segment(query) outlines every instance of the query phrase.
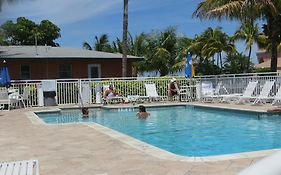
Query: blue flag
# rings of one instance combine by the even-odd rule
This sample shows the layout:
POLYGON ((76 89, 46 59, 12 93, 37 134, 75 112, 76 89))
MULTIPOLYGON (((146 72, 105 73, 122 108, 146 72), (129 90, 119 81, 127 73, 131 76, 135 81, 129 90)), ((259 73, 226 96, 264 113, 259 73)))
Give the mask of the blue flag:
POLYGON ((187 52, 186 58, 185 71, 185 76, 186 78, 190 78, 194 76, 194 68, 192 62, 192 60, 190 52, 187 52))
POLYGON ((8 68, 5 64, 1 69, 0 76, 0 84, 3 88, 3 86, 8 87, 10 86, 10 80, 11 82, 10 78, 8 68))

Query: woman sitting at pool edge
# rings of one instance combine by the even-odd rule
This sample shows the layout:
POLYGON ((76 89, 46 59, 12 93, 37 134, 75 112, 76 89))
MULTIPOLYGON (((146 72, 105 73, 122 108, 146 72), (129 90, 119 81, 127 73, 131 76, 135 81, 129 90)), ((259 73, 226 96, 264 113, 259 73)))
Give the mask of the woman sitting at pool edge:
POLYGON ((139 107, 139 112, 136 114, 138 117, 139 118, 145 119, 146 118, 151 114, 147 112, 146 113, 146 109, 145 106, 141 105, 139 107))

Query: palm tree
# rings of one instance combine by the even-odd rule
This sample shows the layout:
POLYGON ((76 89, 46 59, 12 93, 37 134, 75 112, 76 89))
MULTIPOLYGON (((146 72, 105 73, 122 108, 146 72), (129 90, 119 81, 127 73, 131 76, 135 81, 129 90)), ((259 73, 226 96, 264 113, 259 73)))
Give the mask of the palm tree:
POLYGON ((123 48, 122 59, 122 76, 125 77, 127 76, 127 49, 128 51, 127 46, 128 41, 127 43, 128 27, 128 0, 124 0, 124 4, 123 19, 123 46, 122 50, 123 48))
POLYGON ((230 52, 235 51, 235 49, 234 45, 230 42, 230 38, 227 34, 222 32, 220 27, 218 27, 214 29, 210 28, 208 28, 205 33, 206 36, 204 37, 206 40, 202 50, 203 55, 204 55, 209 58, 214 56, 217 55, 217 65, 221 67, 223 67, 222 62, 222 52, 226 52, 226 53, 230 52))
POLYGON ((146 35, 143 33, 140 34, 135 36, 134 39, 130 34, 129 32, 129 39, 130 37, 128 44, 128 53, 129 51, 130 55, 137 56, 144 56, 147 51, 148 51, 147 48, 148 43, 147 43, 146 39, 146 35))
POLYGON ((122 55, 123 51, 123 44, 121 40, 117 37, 115 42, 114 40, 112 43, 112 52, 115 53, 121 53, 122 55))
POLYGON ((248 56, 247 67, 247 72, 249 72, 250 61, 252 49, 253 44, 257 42, 260 38, 259 32, 259 28, 257 24, 253 25, 249 22, 244 22, 240 27, 235 33, 233 37, 234 40, 239 40, 241 39, 245 40, 246 46, 246 50, 249 50, 248 56))
POLYGON ((95 37, 95 42, 92 48, 91 45, 87 42, 83 42, 83 48, 89 50, 93 50, 107 52, 111 52, 111 47, 109 43, 108 36, 107 34, 102 34, 100 37, 96 36, 95 37))
POLYGON ((281 7, 281 0, 205 0, 199 4, 193 15, 202 19, 209 19, 216 18, 220 20, 223 18, 230 19, 237 19, 241 21, 245 20, 245 16, 249 16, 250 20, 253 24, 253 21, 261 17, 265 19, 269 28, 269 39, 271 42, 271 70, 276 72, 277 68, 277 49, 280 39, 279 32, 278 20, 280 19, 281 7))
POLYGON ((145 71, 157 71, 159 72, 161 77, 162 76, 169 74, 168 73, 177 71, 179 68, 178 62, 182 61, 182 58, 179 58, 178 55, 179 51, 178 50, 178 40, 176 33, 176 29, 171 27, 162 32, 153 32, 146 35, 145 34, 145 39, 146 40, 142 41, 142 48, 145 54, 142 56, 144 56, 144 60, 139 63, 138 66, 138 71, 142 72, 145 71))

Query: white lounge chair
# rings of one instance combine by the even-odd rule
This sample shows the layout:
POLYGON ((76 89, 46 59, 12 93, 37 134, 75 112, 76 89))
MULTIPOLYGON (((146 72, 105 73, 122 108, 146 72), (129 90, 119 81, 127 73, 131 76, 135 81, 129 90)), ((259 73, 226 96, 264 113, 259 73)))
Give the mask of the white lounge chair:
POLYGON ((264 103, 269 99, 270 92, 272 88, 275 83, 275 81, 266 81, 262 89, 262 90, 259 95, 255 100, 253 103, 253 104, 264 103))
POLYGON ((243 96, 238 96, 237 104, 240 104, 246 101, 248 101, 254 97, 252 96, 257 86, 258 82, 259 81, 251 81, 253 82, 249 82, 243 94, 241 95, 243 96))
POLYGON ((214 94, 214 90, 212 82, 208 81, 204 81, 202 82, 201 83, 201 87, 200 91, 201 95, 200 100, 203 102, 212 102, 213 100, 214 94))
POLYGON ((39 164, 37 160, 23 160, 25 161, 7 162, 0 163, 0 175, 39 175, 39 164))
POLYGON ((281 173, 281 168, 280 164, 281 160, 281 151, 279 151, 275 153, 265 158, 264 158, 252 165, 238 173, 237 175, 280 175, 281 173))
POLYGON ((201 84, 201 96, 202 96, 201 98, 203 102, 214 102, 215 99, 218 99, 223 97, 224 96, 220 94, 220 90, 223 89, 227 95, 228 93, 228 92, 224 86, 223 85, 221 81, 219 82, 218 83, 214 89, 213 86, 212 82, 208 81, 203 81, 201 84))
POLYGON ((155 84, 145 84, 146 92, 146 96, 148 96, 150 100, 150 101, 155 100, 164 100, 167 98, 164 96, 159 96, 157 92, 155 84))
POLYGON ((277 93, 276 94, 273 98, 272 106, 273 104, 273 106, 278 105, 280 105, 281 101, 281 85, 278 89, 277 93))
POLYGON ((258 83, 258 81, 251 81, 253 82, 249 82, 245 90, 242 94, 238 93, 232 94, 220 95, 221 99, 222 98, 221 102, 225 102, 229 103, 233 100, 236 100, 238 104, 243 102, 243 100, 248 100, 252 98, 253 98, 252 95, 254 93, 254 89, 255 90, 258 83))

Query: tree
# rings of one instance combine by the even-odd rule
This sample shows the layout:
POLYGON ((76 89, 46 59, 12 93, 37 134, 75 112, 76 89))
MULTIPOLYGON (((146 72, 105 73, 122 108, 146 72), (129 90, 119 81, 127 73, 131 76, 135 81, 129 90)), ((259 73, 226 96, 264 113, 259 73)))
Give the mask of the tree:
POLYGON ((107 52, 111 52, 112 50, 112 49, 109 43, 108 36, 107 34, 102 34, 100 37, 96 36, 95 37, 95 42, 92 48, 89 43, 85 42, 83 44, 83 48, 87 49, 88 50, 93 50, 107 52))
POLYGON ((237 19, 240 21, 245 21, 245 16, 247 16, 246 21, 250 19, 250 22, 253 23, 253 21, 261 17, 265 19, 267 23, 269 30, 269 39, 271 42, 271 70, 276 72, 277 68, 277 48, 280 39, 280 35, 278 35, 280 28, 278 25, 278 21, 280 17, 281 9, 281 0, 205 0, 199 4, 193 14, 193 15, 202 19, 211 19, 215 18, 221 20, 222 18, 231 19, 237 19))
POLYGON ((235 33, 233 37, 234 40, 241 40, 239 39, 245 40, 246 46, 246 50, 249 50, 248 57, 247 65, 247 69, 244 70, 249 73, 250 63, 252 48, 253 44, 257 42, 258 41, 260 37, 259 32, 259 28, 257 24, 253 25, 249 22, 244 22, 240 27, 235 33))
POLYGON ((249 68, 248 65, 248 57, 247 57, 241 53, 231 53, 226 56, 226 60, 224 64, 224 73, 232 74, 236 74, 243 73, 247 70, 249 72, 251 72, 253 69, 253 65, 250 61, 249 68))
POLYGON ((140 34, 135 36, 135 38, 133 38, 130 34, 129 32, 129 34, 130 38, 129 36, 128 49, 128 53, 129 51, 130 55, 139 56, 143 56, 148 52, 147 47, 148 44, 146 40, 146 35, 143 33, 140 34))
POLYGON ((176 28, 171 27, 161 32, 152 32, 148 34, 145 35, 145 41, 142 42, 145 49, 144 60, 138 63, 137 68, 139 72, 150 71, 158 71, 160 74, 160 76, 164 76, 171 72, 175 72, 175 71, 179 70, 179 62, 186 58, 184 57, 178 57, 179 50, 178 39, 176 32, 176 28))
POLYGON ((115 42, 114 40, 112 43, 112 52, 115 53, 121 53, 122 55, 123 51, 123 44, 121 40, 117 37, 115 42))
POLYGON ((3 31, 11 45, 30 45, 34 44, 34 39, 33 30, 37 27, 35 23, 34 22, 23 17, 18 17, 16 23, 11 22, 13 21, 8 21, 4 23, 1 27, 3 30, 3 31))
POLYGON ((197 59, 198 66, 199 65, 207 65, 211 67, 210 69, 214 71, 213 74, 218 73, 218 71, 216 71, 215 67, 220 66, 222 69, 223 65, 222 61, 223 62, 222 54, 223 52, 228 53, 237 51, 236 50, 230 39, 230 38, 226 33, 222 32, 220 27, 218 27, 214 29, 210 28, 206 29, 201 35, 196 36, 189 48, 189 50, 195 57, 193 58, 197 59), (215 66, 215 56, 217 56, 217 66, 215 66), (200 64, 203 63, 205 64, 200 64))
POLYGON ((58 44, 53 41, 61 36, 60 32, 60 28, 58 27, 50 21, 48 20, 42 20, 39 25, 38 27, 38 31, 40 38, 38 41, 39 46, 40 45, 44 45, 46 44, 50 46, 58 46, 58 44))
POLYGON ((54 40, 60 37, 60 29, 55 25, 51 22, 47 20, 43 20, 39 25, 30 20, 27 19, 23 17, 18 17, 16 23, 13 23, 13 21, 7 21, 3 24, 1 25, 0 29, 3 31, 4 37, 5 42, 9 45, 34 45, 36 40, 38 44, 43 45, 58 46, 58 44, 54 42, 54 40))
POLYGON ((122 50, 123 48, 122 57, 122 76, 125 77, 127 76, 127 49, 128 51, 127 46, 128 41, 127 43, 128 27, 128 0, 124 0, 124 4, 123 19, 123 45, 122 50))
POLYGON ((205 38, 205 43, 202 49, 202 54, 206 56, 207 58, 214 57, 216 54, 217 56, 217 63, 218 67, 220 65, 221 69, 223 67, 222 60, 222 52, 226 52, 227 53, 231 52, 236 51, 234 44, 231 43, 230 38, 227 34, 221 31, 221 27, 218 27, 214 29, 210 28, 208 28, 203 34, 204 40, 205 38))

